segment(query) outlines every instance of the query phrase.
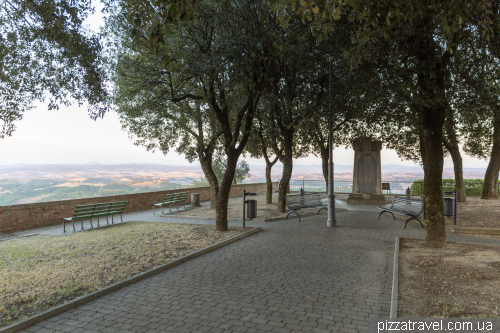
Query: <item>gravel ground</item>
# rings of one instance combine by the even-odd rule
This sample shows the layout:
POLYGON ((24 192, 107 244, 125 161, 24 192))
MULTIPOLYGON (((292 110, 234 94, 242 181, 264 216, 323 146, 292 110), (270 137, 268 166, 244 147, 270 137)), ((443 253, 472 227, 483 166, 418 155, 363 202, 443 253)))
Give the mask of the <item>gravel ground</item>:
POLYGON ((13 322, 86 294, 166 263, 208 246, 242 233, 244 229, 237 227, 230 227, 228 232, 217 232, 213 226, 180 224, 140 222, 131 222, 93 230, 58 236, 40 235, 11 239, 0 242, 0 319, 0 327, 8 325, 13 322))
POLYGON ((398 317, 403 318, 461 318, 465 317, 480 318, 500 318, 500 299, 499 295, 500 283, 500 247, 494 246, 470 245, 448 242, 444 248, 427 248, 424 241, 403 239, 401 244, 400 253, 398 317))

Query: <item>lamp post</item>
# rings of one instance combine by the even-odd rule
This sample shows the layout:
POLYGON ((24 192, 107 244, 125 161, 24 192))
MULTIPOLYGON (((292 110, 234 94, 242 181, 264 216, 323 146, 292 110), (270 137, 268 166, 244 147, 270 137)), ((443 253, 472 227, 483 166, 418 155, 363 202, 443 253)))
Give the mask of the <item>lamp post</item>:
POLYGON ((333 120, 333 97, 332 84, 333 82, 332 71, 330 68, 329 73, 329 112, 330 112, 328 125, 329 129, 328 144, 329 155, 328 168, 328 212, 327 227, 336 227, 335 205, 334 184, 334 179, 333 148, 332 128, 333 120))

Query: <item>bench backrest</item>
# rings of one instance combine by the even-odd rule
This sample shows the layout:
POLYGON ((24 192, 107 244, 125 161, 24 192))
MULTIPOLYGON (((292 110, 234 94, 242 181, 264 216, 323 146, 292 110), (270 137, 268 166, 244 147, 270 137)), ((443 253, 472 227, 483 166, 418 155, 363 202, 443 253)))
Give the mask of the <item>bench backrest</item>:
POLYGON ((382 183, 382 190, 390 190, 390 183, 382 183))
POLYGON ((167 194, 164 196, 163 201, 164 203, 169 202, 184 202, 186 199, 189 193, 189 191, 185 192, 182 192, 167 194))
POLYGON ((303 207, 312 206, 322 205, 322 203, 321 198, 319 193, 305 193, 301 195, 293 195, 285 196, 285 200, 288 207, 291 208, 303 207))
POLYGON ((415 199, 410 199, 402 197, 394 197, 394 198, 391 204, 390 209, 399 210, 397 211, 402 211, 408 214, 417 216, 421 214, 424 208, 425 203, 426 202, 421 200, 415 199))
POLYGON ((113 202, 90 204, 84 205, 80 205, 76 206, 74 212, 73 219, 79 219, 85 217, 90 217, 99 215, 114 214, 122 214, 128 201, 120 201, 118 202, 113 202))

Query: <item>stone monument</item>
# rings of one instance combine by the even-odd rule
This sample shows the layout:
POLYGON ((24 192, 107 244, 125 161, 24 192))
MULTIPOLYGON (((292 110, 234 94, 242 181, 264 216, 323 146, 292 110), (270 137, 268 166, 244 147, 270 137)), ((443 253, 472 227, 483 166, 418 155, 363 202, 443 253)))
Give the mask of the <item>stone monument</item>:
POLYGON ((354 160, 353 181, 353 187, 352 192, 349 196, 347 203, 354 204, 363 204, 386 205, 385 196, 382 193, 381 170, 381 163, 380 152, 382 148, 382 142, 378 141, 374 141, 368 137, 364 137, 353 141, 353 148, 355 152, 354 160))

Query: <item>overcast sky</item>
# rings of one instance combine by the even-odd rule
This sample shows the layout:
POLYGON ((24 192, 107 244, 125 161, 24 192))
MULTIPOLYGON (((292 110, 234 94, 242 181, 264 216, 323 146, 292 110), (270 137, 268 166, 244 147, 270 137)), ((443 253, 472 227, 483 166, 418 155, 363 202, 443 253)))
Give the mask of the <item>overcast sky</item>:
MULTIPOLYGON (((113 112, 106 114, 103 119, 91 120, 85 107, 79 107, 75 105, 68 107, 62 107, 57 111, 48 111, 46 106, 40 105, 35 109, 26 113, 21 121, 16 123, 16 130, 11 137, 0 139, 0 165, 23 163, 32 164, 59 164, 96 162, 105 163, 147 163, 177 165, 189 165, 185 158, 172 151, 166 156, 159 152, 147 152, 145 148, 134 146, 126 132, 122 130, 117 114, 113 112)), ((354 152, 344 147, 337 147, 334 152, 334 163, 339 164, 353 165, 354 152)), ((402 161, 393 150, 384 150, 381 155, 382 164, 395 164, 416 165, 410 161, 402 161)), ((487 161, 474 159, 463 155, 464 167, 487 167, 487 161)), ((99 9, 96 14, 87 21, 92 30, 98 30, 102 20, 99 9)), ((297 165, 321 164, 321 159, 311 156, 293 161, 297 165)), ((265 165, 265 161, 247 158, 247 162, 251 165, 265 165)), ((452 160, 448 157, 445 161, 445 167, 453 167, 452 160)))
MULTIPOLYGON (((106 163, 146 163, 180 165, 190 165, 184 157, 172 151, 166 156, 159 152, 147 152, 145 148, 134 146, 126 132, 122 130, 117 114, 113 112, 106 114, 103 119, 91 120, 87 113, 86 108, 75 105, 68 108, 62 107, 57 111, 48 111, 43 105, 26 113, 22 120, 16 123, 17 128, 12 137, 0 139, 0 165, 21 163, 34 164, 57 164, 97 162, 106 163)), ((334 152, 334 163, 339 164, 345 164, 352 165, 354 156, 352 149, 347 150, 343 147, 337 147, 334 152)), ((383 150, 381 158, 383 164, 395 164, 416 165, 410 161, 401 161, 393 150, 383 150)), ((487 167, 487 161, 473 159, 463 155, 464 161, 464 167, 487 167)), ((293 161, 298 165, 321 164, 321 159, 311 156, 293 161)), ((247 162, 252 165, 265 165, 265 161, 247 158, 247 162)), ((451 158, 446 158, 445 166, 452 167, 451 158)))

